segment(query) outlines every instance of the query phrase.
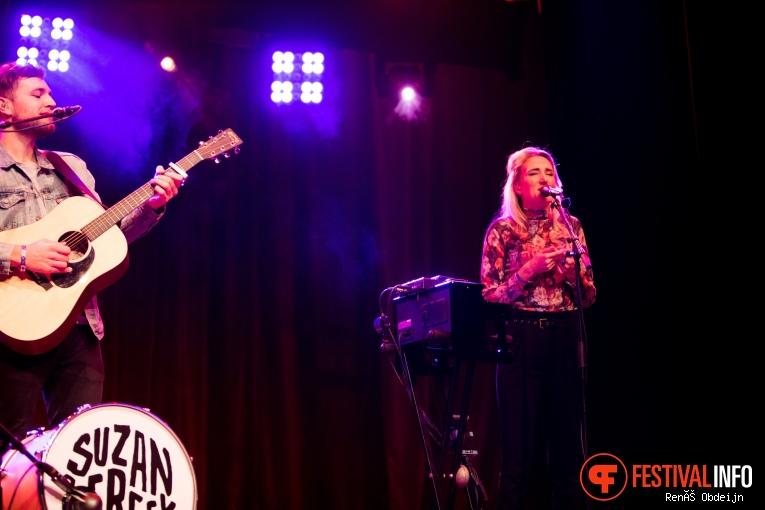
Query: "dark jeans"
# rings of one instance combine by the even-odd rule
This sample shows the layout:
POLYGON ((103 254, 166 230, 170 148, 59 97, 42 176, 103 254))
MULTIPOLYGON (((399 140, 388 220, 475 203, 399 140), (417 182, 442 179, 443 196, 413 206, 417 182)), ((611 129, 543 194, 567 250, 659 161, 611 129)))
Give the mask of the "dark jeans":
MULTIPOLYGON (((576 317, 571 315, 572 320, 559 321, 550 329, 542 329, 537 325, 510 326, 512 357, 511 363, 497 364, 496 381, 502 451, 502 459, 497 504, 498 509, 505 510, 526 508, 529 503, 529 488, 532 481, 531 476, 540 472, 535 466, 535 455, 541 450, 547 461, 547 470, 550 476, 549 483, 552 493, 544 507, 555 509, 583 509, 584 493, 579 481, 579 473, 584 461, 581 431, 582 401, 582 373, 579 367, 577 352, 578 343, 576 317)), ((553 316, 556 314, 540 314, 536 318, 553 316)), ((527 314, 534 320, 534 314, 527 314)))
POLYGON ((76 412, 77 408, 85 404, 97 405, 101 402, 104 379, 104 366, 99 342, 88 325, 76 325, 67 337, 57 346, 48 352, 38 355, 21 355, 0 344, 0 423, 20 440, 24 439, 26 432, 36 428, 35 417, 37 405, 42 394, 47 412, 48 428, 54 427, 76 412))

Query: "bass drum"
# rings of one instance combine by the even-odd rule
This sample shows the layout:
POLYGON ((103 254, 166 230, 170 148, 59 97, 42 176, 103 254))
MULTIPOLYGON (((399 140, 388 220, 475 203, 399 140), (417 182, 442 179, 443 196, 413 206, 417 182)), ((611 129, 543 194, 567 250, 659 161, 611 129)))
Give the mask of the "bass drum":
MULTIPOLYGON (((103 509, 156 508, 195 509, 197 504, 197 487, 192 461, 176 435, 164 422, 145 409, 125 404, 112 403, 93 406, 84 406, 54 429, 31 435, 22 441, 27 451, 68 478, 77 489, 97 494, 101 500, 103 509)), ((70 497, 46 475, 40 474, 34 464, 21 452, 10 450, 3 456, 0 470, 3 505, 3 510, 59 510, 70 497)))

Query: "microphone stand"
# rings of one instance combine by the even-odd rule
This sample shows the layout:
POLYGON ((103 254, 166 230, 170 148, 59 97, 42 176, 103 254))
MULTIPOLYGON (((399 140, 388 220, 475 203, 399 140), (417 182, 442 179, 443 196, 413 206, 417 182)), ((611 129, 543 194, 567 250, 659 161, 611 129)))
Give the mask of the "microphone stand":
POLYGON ((19 120, 14 122, 10 121, 0 121, 0 129, 4 129, 15 125, 29 122, 42 119, 54 117, 57 116, 53 113, 49 113, 51 114, 46 114, 26 119, 19 120))
MULTIPOLYGON (((0 129, 4 129, 16 125, 43 119, 52 118, 56 119, 50 123, 56 123, 69 118, 79 112, 81 108, 79 107, 67 107, 65 108, 56 108, 53 112, 35 117, 14 121, 0 121, 0 129)), ((19 130, 14 131, 21 131, 31 128, 35 126, 29 126, 31 127, 19 130)))
MULTIPOLYGON (((561 196, 555 195, 551 206, 558 209, 561 218, 569 233, 573 249, 570 255, 574 257, 575 263, 575 296, 577 316, 578 356, 578 364, 581 371, 581 391, 582 411, 581 426, 583 456, 585 461, 589 458, 588 449, 586 401, 585 395, 586 381, 586 338, 584 326, 584 319, 582 301, 582 279, 580 269, 580 261, 588 268, 592 267, 590 259, 579 239, 574 232, 569 216, 568 210, 562 205, 561 196)), ((591 500, 587 497, 587 508, 591 508, 591 500)), ((589 480, 585 481, 589 488, 589 480)), ((565 199, 569 204, 571 199, 565 199)))
MULTIPOLYGON (((39 460, 26 449, 23 443, 16 438, 4 425, 0 424, 0 438, 12 448, 20 452, 31 461, 38 471, 48 475, 53 483, 66 493, 61 501, 65 504, 62 507, 63 510, 102 510, 102 502, 100 498, 96 493, 84 492, 76 488, 71 481, 59 472, 52 466, 39 460)), ((2 502, 2 495, 0 492, 0 505, 2 502)))

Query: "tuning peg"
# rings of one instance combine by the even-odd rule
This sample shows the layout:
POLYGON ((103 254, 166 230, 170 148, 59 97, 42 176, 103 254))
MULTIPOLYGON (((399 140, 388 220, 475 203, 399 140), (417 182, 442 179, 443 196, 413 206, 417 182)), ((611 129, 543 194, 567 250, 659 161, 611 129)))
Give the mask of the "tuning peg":
POLYGON ((217 164, 221 163, 220 162, 220 159, 217 157, 215 157, 213 161, 217 164))
POLYGON ((238 145, 234 150, 234 154, 239 154, 240 150, 240 148, 238 145))
POLYGON ((222 153, 223 157, 227 159, 230 158, 230 154, 227 152, 222 153))

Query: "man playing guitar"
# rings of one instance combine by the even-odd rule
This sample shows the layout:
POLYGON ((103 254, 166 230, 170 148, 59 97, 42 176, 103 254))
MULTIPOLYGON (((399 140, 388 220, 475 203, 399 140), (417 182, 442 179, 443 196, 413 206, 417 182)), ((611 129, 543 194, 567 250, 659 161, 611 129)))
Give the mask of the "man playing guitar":
MULTIPOLYGON (((72 196, 89 195, 88 204, 101 204, 94 189, 95 180, 82 159, 70 153, 41 151, 36 145, 37 141, 56 132, 56 105, 41 68, 13 63, 0 64, 0 234, 34 228, 46 220, 46 216, 72 196)), ((83 307, 71 310, 71 326, 54 345, 44 343, 44 348, 22 353, 0 341, 0 422, 18 438, 35 428, 34 418, 40 393, 44 399, 49 427, 58 425, 84 404, 101 404, 104 378, 104 365, 99 344, 105 332, 94 294, 82 300, 83 307)), ((41 290, 53 278, 74 271, 70 259, 76 255, 71 243, 43 235, 20 242, 5 242, 0 237, 0 278, 17 283, 29 283, 32 278, 39 279, 41 290)), ((158 167, 150 185, 149 198, 122 217, 118 227, 128 243, 147 233, 164 214, 166 203, 177 195, 183 175, 158 167)), ((44 321, 40 310, 32 310, 23 303, 13 303, 15 315, 28 322, 44 321)), ((10 301, 14 298, 8 293, 0 293, 0 300, 10 301)))

